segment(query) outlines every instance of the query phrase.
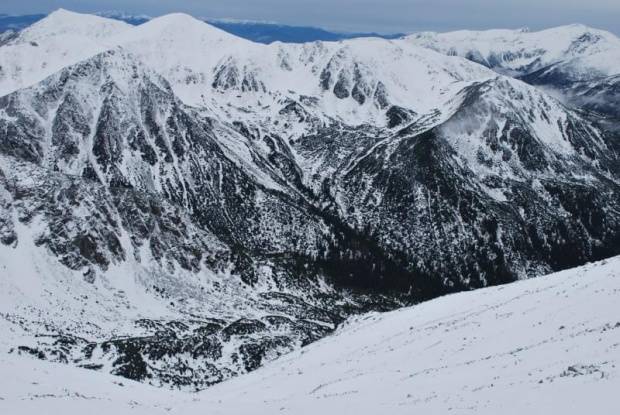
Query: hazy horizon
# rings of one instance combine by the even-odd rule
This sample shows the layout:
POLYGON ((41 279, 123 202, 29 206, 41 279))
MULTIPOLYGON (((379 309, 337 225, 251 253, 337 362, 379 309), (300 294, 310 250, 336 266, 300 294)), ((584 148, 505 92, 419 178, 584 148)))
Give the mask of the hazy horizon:
POLYGON ((234 20, 285 25, 317 27, 333 31, 352 32, 409 33, 428 30, 441 32, 459 30, 482 30, 503 28, 514 29, 525 27, 536 30, 578 23, 620 34, 620 2, 605 0, 592 0, 586 4, 582 1, 572 0, 529 0, 508 4, 487 0, 473 0, 466 3, 455 0, 424 0, 415 2, 403 0, 384 0, 380 2, 375 0, 322 0, 306 1, 262 0, 230 0, 225 3, 211 0, 200 2, 188 0, 157 0, 153 1, 139 0, 129 2, 125 0, 102 1, 96 0, 33 0, 26 2, 13 2, 0 9, 0 13, 17 15, 30 14, 47 14, 59 8, 85 13, 116 11, 147 15, 155 17, 174 12, 183 12, 197 17, 218 20, 234 20))

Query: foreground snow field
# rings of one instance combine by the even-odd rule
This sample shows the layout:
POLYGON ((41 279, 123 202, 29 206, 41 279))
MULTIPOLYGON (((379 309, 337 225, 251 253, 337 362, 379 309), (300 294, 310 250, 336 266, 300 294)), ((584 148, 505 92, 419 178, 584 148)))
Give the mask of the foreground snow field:
POLYGON ((448 296, 396 312, 368 315, 352 320, 333 335, 286 356, 257 371, 195 394, 162 390, 107 375, 7 354, 0 355, 0 414, 111 414, 147 414, 170 413, 195 414, 283 413, 300 414, 408 414, 412 413, 433 414, 618 414, 620 409, 617 393, 620 389, 620 256, 599 263, 505 286, 448 296))

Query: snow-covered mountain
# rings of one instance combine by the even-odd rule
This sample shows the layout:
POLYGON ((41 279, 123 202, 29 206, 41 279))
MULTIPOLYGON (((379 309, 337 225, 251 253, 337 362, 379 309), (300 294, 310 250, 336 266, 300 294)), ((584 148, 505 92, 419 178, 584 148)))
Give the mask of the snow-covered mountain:
POLYGON ((6 346, 44 358, 108 372, 154 384, 186 388, 202 387, 254 369, 264 362, 324 336, 350 315, 371 310, 387 310, 452 292, 505 283, 620 254, 620 138, 617 118, 571 109, 537 88, 466 59, 419 46, 412 40, 355 39, 336 43, 252 44, 184 14, 165 15, 136 27, 108 19, 60 10, 0 45, 0 268, 3 272, 0 314, 16 332, 6 346))
POLYGON ((106 42, 108 38, 121 33, 132 27, 126 23, 90 15, 79 15, 63 10, 59 10, 30 27, 19 32, 19 35, 0 48, 0 95, 5 95, 18 89, 33 85, 67 66, 91 57, 95 54, 108 50, 113 44, 106 42))
MULTIPOLYGON (((620 69, 617 60, 620 56, 620 39, 611 33, 576 24, 531 33, 528 29, 512 30, 462 31, 445 33, 423 32, 407 36, 407 41, 454 56, 461 56, 513 76, 522 76, 555 64, 573 60, 582 65, 591 65, 599 71, 603 71, 603 66, 607 66, 605 76, 620 69)), ((574 74, 583 76, 592 75, 584 72, 574 74)))
POLYGON ((519 78, 533 85, 544 87, 566 101, 577 106, 619 115, 617 103, 620 97, 617 93, 617 78, 620 73, 620 39, 611 33, 579 25, 571 25, 532 33, 526 29, 516 30, 494 30, 478 32, 464 31, 445 33, 426 32, 408 36, 406 41, 452 56, 460 56, 481 64, 503 74, 519 78))
POLYGON ((617 311, 620 306, 620 258, 616 257, 603 262, 506 286, 447 296, 417 306, 388 313, 363 315, 350 320, 335 333, 301 350, 283 357, 252 373, 197 393, 168 392, 101 374, 35 360, 12 353, 0 356, 0 410, 14 415, 35 413, 58 414, 82 412, 97 414, 154 414, 175 412, 187 414, 209 413, 218 414, 253 413, 338 414, 344 412, 406 414, 417 412, 428 414, 485 414, 560 413, 569 415, 590 412, 613 414, 618 408, 616 396, 620 381, 620 321, 617 311))

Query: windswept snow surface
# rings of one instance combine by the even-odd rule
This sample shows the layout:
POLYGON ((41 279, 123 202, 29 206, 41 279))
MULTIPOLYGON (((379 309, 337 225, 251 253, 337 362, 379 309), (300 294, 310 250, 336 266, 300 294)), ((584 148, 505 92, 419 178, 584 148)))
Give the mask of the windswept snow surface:
MULTIPOLYGON (((294 414, 412 414, 579 414, 588 413, 615 414, 620 410, 617 394, 620 384, 620 256, 599 263, 505 286, 448 296, 394 312, 362 316, 350 321, 333 335, 276 361, 252 373, 195 394, 162 391, 110 376, 38 361, 3 353, 0 358, 0 412, 13 415, 38 413, 59 414, 87 412, 91 414, 156 414, 160 413, 259 414, 287 413, 294 414)), ((0 322, 3 337, 9 327, 0 322)))

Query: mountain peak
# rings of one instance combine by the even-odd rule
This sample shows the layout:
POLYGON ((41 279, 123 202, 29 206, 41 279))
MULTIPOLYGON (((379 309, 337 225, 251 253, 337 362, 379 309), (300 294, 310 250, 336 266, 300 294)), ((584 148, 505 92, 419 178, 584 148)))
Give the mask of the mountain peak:
POLYGON ((192 30, 205 31, 210 30, 223 36, 235 37, 211 25, 188 14, 182 13, 172 13, 155 18, 146 24, 153 26, 168 27, 173 27, 182 31, 192 30))
POLYGON ((157 17, 152 20, 157 21, 164 22, 168 24, 199 24, 201 25, 206 23, 188 14, 184 13, 176 12, 178 13, 172 13, 157 17))
POLYGON ((81 16, 81 14, 62 8, 59 8, 49 14, 48 17, 60 18, 69 17, 74 17, 81 16))
POLYGON ((73 25, 85 22, 92 23, 103 23, 109 21, 109 19, 99 16, 91 14, 84 14, 71 11, 63 8, 60 8, 50 13, 46 18, 45 18, 38 22, 35 26, 42 23, 46 23, 73 25))
POLYGON ((182 13, 172 13, 155 18, 137 27, 133 32, 134 39, 145 38, 150 38, 184 40, 191 39, 195 42, 204 42, 205 40, 218 41, 226 40, 230 41, 249 42, 228 33, 190 15, 182 13))
POLYGON ((120 34, 125 35, 132 26, 122 22, 91 15, 75 13, 64 9, 59 9, 28 28, 21 31, 10 40, 10 47, 0 49, 0 60, 7 75, 0 84, 0 96, 25 87, 33 85, 67 66, 89 58, 116 45, 109 39, 120 34))
POLYGON ((579 23, 575 23, 573 24, 567 25, 564 27, 571 28, 577 30, 591 30, 591 28, 583 24, 579 23))
POLYGON ((68 35, 74 37, 85 37, 99 40, 106 38, 128 29, 132 26, 120 21, 105 18, 94 15, 77 13, 61 8, 53 12, 43 19, 23 31, 24 40, 31 41, 48 38, 53 36, 64 35, 68 35))
POLYGON ((615 34, 608 31, 595 28, 579 23, 567 25, 547 29, 536 32, 532 32, 532 35, 543 37, 549 37, 553 36, 562 39, 562 37, 575 38, 587 34, 593 34, 604 38, 610 41, 614 42, 618 41, 618 37, 615 34))

